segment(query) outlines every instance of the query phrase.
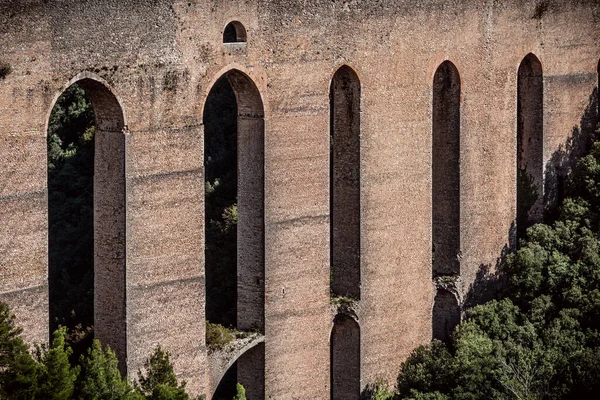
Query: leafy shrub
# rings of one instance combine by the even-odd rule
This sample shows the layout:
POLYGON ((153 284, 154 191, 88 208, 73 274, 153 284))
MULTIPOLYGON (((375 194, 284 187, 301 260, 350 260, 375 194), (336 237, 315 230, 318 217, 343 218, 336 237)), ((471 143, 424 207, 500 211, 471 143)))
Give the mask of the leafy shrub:
POLYGON ((234 333, 229 329, 220 324, 209 323, 207 320, 206 325, 206 343, 207 347, 211 350, 220 350, 226 347, 234 338, 234 333))
POLYGON ((382 379, 377 379, 374 383, 368 384, 361 394, 361 400, 390 400, 394 399, 395 394, 393 389, 382 379))
POLYGON ((237 383, 236 386, 236 394, 233 400, 246 400, 246 393, 245 389, 241 384, 237 383))

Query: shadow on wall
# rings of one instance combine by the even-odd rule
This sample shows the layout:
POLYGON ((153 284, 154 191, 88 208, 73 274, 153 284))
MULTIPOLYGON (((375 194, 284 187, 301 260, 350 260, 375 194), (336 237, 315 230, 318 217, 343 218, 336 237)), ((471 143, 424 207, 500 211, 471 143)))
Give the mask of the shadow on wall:
MULTIPOLYGON (((559 209, 557 207, 569 193, 565 193, 565 183, 570 179, 573 168, 577 163, 591 148, 593 135, 599 123, 598 106, 599 93, 597 86, 590 95, 588 103, 580 120, 580 124, 573 127, 572 132, 565 144, 560 146, 552 155, 546 164, 545 181, 546 194, 544 199, 545 209, 545 223, 552 223, 558 216, 559 209)), ((489 264, 481 264, 474 280, 465 296, 462 306, 463 310, 488 301, 499 298, 506 279, 503 272, 507 256, 516 250, 516 227, 513 221, 508 233, 509 243, 505 245, 501 251, 494 268, 489 264)))
POLYGON ((544 201, 546 218, 552 220, 556 218, 557 206, 565 196, 565 183, 571 176, 571 172, 573 168, 582 156, 589 152, 591 146, 592 136, 596 129, 598 121, 598 88, 595 88, 589 98, 588 104, 578 126, 573 126, 571 134, 564 145, 561 145, 558 150, 554 152, 552 156, 546 165, 545 178, 545 184, 548 189, 546 192, 544 201))

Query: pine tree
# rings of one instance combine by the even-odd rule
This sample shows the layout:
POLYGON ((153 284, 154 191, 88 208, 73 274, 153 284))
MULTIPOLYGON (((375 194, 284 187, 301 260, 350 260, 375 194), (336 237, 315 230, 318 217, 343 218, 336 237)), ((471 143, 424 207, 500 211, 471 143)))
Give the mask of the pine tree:
POLYGON ((37 375, 37 364, 28 351, 28 348, 20 336, 22 329, 15 326, 15 316, 11 314, 7 304, 0 302, 0 398, 25 399, 33 397, 35 391, 37 375))
POLYGON ((104 351, 98 340, 94 340, 92 346, 88 351, 87 357, 81 356, 82 372, 82 376, 80 382, 79 399, 111 400, 115 399, 134 400, 143 399, 122 376, 118 368, 118 361, 115 354, 107 345, 104 351))
POLYGON ((79 372, 79 367, 72 367, 69 361, 69 357, 72 353, 72 349, 65 343, 65 337, 67 333, 66 327, 61 327, 54 332, 51 346, 47 351, 39 350, 39 367, 37 395, 36 397, 51 400, 66 400, 72 398, 74 391, 75 385, 79 372))
POLYGON ((145 373, 138 371, 138 380, 139 382, 138 391, 146 396, 147 399, 156 400, 188 400, 189 398, 185 391, 185 380, 178 386, 177 378, 175 374, 169 358, 169 353, 162 350, 160 345, 144 364, 145 373))

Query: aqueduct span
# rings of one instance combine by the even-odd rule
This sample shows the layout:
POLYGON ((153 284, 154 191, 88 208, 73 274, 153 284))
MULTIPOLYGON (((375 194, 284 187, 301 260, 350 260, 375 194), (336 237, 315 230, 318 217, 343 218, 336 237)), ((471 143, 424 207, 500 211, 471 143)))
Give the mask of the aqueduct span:
POLYGON ((435 337, 444 338, 460 316, 460 306, 490 292, 485 283, 519 233, 517 170, 526 171, 538 188, 538 197, 525 217, 535 221, 557 198, 569 157, 598 120, 598 64, 600 57, 600 3, 594 0, 340 0, 282 1, 260 0, 106 0, 86 1, 0 0, 0 299, 10 304, 31 343, 48 340, 48 235, 46 137, 49 114, 57 97, 76 81, 92 100, 96 121, 94 204, 95 335, 116 349, 129 371, 135 371, 157 343, 170 351, 177 372, 193 393, 212 393, 221 374, 238 356, 238 379, 247 385, 250 399, 352 399, 368 383, 379 377, 393 380, 400 364, 413 348, 435 337), (212 86, 223 76, 231 84, 237 100, 238 160, 237 318, 239 327, 257 327, 256 339, 221 357, 206 351, 205 334, 203 108, 212 86), (352 305, 338 306, 340 294, 356 298, 352 305))

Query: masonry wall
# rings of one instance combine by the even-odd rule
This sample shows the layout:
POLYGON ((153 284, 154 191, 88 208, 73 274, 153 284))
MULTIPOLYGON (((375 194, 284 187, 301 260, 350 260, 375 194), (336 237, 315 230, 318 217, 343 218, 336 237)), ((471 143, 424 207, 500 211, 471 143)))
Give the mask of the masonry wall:
POLYGON ((47 341, 47 224, 45 127, 54 100, 75 76, 85 71, 105 81, 115 91, 124 111, 128 133, 126 145, 126 271, 127 366, 134 372, 157 343, 172 352, 177 371, 194 392, 204 392, 206 351, 204 345, 202 106, 214 81, 232 67, 250 76, 261 94, 265 113, 265 375, 266 399, 328 399, 331 316, 329 301, 329 88, 334 71, 343 63, 352 66, 361 81, 361 298, 360 302, 361 387, 379 377, 394 379, 400 363, 414 347, 431 339, 434 293, 431 259, 431 208, 432 90, 434 72, 445 59, 454 63, 461 77, 461 196, 461 275, 457 285, 462 299, 477 291, 481 277, 513 245, 516 192, 516 90, 518 64, 531 51, 541 60, 544 73, 544 156, 547 178, 558 182, 563 165, 554 162, 570 136, 589 128, 597 110, 586 110, 598 81, 597 68, 600 57, 600 5, 594 0, 543 1, 547 7, 526 0, 449 2, 441 0, 275 2, 271 1, 168 0, 32 1, 1 0, 0 5, 0 62, 10 63, 14 71, 0 82, 0 298, 11 304, 30 341, 47 341), (242 21, 248 32, 248 45, 224 47, 221 31, 230 20, 242 21))

